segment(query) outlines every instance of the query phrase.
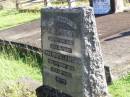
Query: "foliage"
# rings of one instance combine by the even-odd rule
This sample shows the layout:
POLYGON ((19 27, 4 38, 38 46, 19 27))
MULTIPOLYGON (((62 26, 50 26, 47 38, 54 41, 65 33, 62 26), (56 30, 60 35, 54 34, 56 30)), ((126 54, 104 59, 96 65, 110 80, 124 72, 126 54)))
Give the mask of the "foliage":
MULTIPOLYGON (((51 2, 51 6, 56 7, 54 6, 59 7, 64 6, 68 6, 68 5, 67 1, 61 0, 57 1, 53 1, 51 2)), ((88 6, 89 4, 89 2, 85 0, 76 0, 75 3, 75 4, 77 7, 84 6, 88 6)))
POLYGON ((29 78, 33 80, 37 80, 40 83, 42 80, 41 70, 42 66, 42 58, 40 54, 35 53, 31 51, 28 51, 22 48, 18 48, 14 45, 0 45, 0 78, 0 97, 36 97, 34 89, 33 91, 27 88, 26 85, 19 83, 16 82, 21 78, 29 78), (4 83, 8 82, 9 84, 7 85, 4 83), (3 88, 2 86, 3 84, 3 88))
POLYGON ((0 10, 0 30, 9 28, 15 26, 19 25, 20 24, 34 20, 40 17, 40 13, 38 12, 21 12, 14 9, 10 10, 0 10))
POLYGON ((130 85, 130 73, 128 76, 124 77, 119 80, 113 82, 113 84, 109 86, 109 90, 112 95, 112 97, 130 97, 130 87, 129 89, 130 85))
POLYGON ((31 91, 27 88, 25 88, 27 87, 23 85, 18 83, 16 84, 13 83, 9 84, 9 85, 5 87, 1 87, 0 90, 0 97, 36 97, 36 95, 35 91, 31 91))

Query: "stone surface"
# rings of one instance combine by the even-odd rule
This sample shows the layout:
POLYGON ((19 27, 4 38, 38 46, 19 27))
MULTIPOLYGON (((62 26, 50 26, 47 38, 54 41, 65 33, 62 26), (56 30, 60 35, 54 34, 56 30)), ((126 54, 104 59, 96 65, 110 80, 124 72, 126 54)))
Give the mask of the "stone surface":
POLYGON ((102 43, 103 54, 105 65, 107 65, 111 68, 112 80, 116 80, 130 73, 130 49, 129 51, 130 45, 129 46, 130 42, 130 29, 127 30, 123 31, 125 32, 121 32, 112 36, 108 37, 105 39, 104 40, 102 43))
MULTIPOLYGON (((107 87, 105 77, 104 66, 101 53, 100 45, 97 32, 94 14, 91 8, 47 8, 42 10, 42 21, 41 25, 42 29, 42 46, 44 58, 44 67, 43 78, 44 86, 53 88, 57 91, 68 95, 68 97, 106 97, 108 93, 107 91, 107 87)), ((53 97, 60 97, 59 95, 53 97)), ((51 92, 46 92, 49 93, 51 92)), ((56 93, 58 92, 53 92, 56 93)))
POLYGON ((124 0, 115 0, 115 10, 116 14, 118 12, 123 12, 125 8, 124 4, 124 0))
POLYGON ((93 5, 92 3, 94 10, 95 15, 96 14, 101 14, 99 15, 104 14, 109 14, 111 10, 111 1, 109 0, 93 0, 93 5))

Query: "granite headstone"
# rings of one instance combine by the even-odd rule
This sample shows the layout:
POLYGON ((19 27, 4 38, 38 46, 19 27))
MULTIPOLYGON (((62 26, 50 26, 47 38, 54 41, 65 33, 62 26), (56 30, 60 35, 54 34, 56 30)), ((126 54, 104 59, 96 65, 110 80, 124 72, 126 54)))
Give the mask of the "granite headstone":
POLYGON ((110 1, 112 0, 93 0, 93 6, 95 15, 96 14, 106 14, 110 13, 111 9, 111 2, 110 1))
POLYGON ((90 8, 84 8, 78 7, 80 8, 48 8, 42 9, 41 14, 42 14, 41 19, 41 24, 42 38, 41 36, 42 41, 43 57, 44 62, 43 67, 43 95, 49 97, 107 97, 108 92, 107 91, 107 86, 105 78, 104 66, 101 53, 100 45, 97 32, 96 27, 95 19, 93 10, 90 8))

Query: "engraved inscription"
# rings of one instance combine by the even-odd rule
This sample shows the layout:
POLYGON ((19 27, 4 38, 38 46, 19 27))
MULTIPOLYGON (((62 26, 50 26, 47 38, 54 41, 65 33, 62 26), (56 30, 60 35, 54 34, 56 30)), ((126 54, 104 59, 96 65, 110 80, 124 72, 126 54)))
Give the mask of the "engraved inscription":
POLYGON ((65 69, 67 69, 73 71, 75 70, 74 66, 72 66, 65 64, 61 62, 56 61, 51 59, 48 59, 48 63, 51 64, 55 65, 53 66, 61 67, 65 69))
POLYGON ((50 48, 57 50, 66 51, 64 52, 72 53, 72 49, 67 47, 62 46, 55 44, 50 44, 50 48))
POLYGON ((44 54, 50 57, 51 57, 65 61, 77 64, 81 64, 81 59, 76 57, 66 55, 59 53, 48 50, 44 50, 44 54))
POLYGON ((77 29, 77 25, 72 21, 66 17, 61 16, 57 16, 55 20, 60 22, 63 23, 67 24, 68 25, 76 30, 77 29))
POLYGON ((81 35, 82 29, 82 25, 81 12, 74 11, 70 12, 68 10, 64 12, 64 9, 61 9, 59 12, 56 8, 56 10, 50 12, 50 10, 46 12, 48 14, 44 14, 42 19, 44 23, 40 23, 42 24, 42 40, 43 44, 42 47, 44 59, 43 78, 44 76, 43 82, 44 80, 44 85, 49 85, 47 86, 54 87, 57 91, 58 89, 61 93, 65 92, 64 93, 68 94, 68 95, 53 93, 53 91, 51 88, 52 95, 48 95, 51 97, 51 96, 68 97, 82 97, 82 86, 83 88, 81 81, 82 83, 82 72, 81 70, 83 66, 82 65, 82 59, 83 55, 82 54, 82 50, 81 46, 82 46, 81 42, 82 34, 81 35))
POLYGON ((70 45, 74 45, 74 41, 72 40, 65 39, 56 37, 49 36, 48 39, 49 40, 53 42, 65 44, 70 45))
POLYGON ((71 37, 71 38, 76 36, 74 31, 72 30, 63 29, 60 27, 57 28, 56 26, 55 29, 50 29, 52 28, 47 29, 48 32, 54 35, 67 37, 71 37))
POLYGON ((72 78, 72 74, 68 72, 64 71, 54 67, 51 67, 50 69, 51 71, 62 75, 66 77, 72 78))
POLYGON ((60 77, 56 76, 55 79, 57 83, 58 81, 58 83, 66 85, 67 83, 68 82, 64 79, 60 77))

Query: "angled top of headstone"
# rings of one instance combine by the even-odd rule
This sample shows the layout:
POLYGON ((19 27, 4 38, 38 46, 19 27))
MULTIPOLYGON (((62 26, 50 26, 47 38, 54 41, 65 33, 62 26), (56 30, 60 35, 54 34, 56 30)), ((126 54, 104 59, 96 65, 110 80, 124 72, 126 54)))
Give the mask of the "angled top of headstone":
POLYGON ((42 46, 44 58, 44 68, 43 76, 44 86, 50 87, 49 91, 52 88, 59 92, 61 92, 59 93, 55 92, 54 92, 48 95, 53 95, 53 97, 60 97, 60 93, 64 94, 69 96, 62 96, 65 97, 105 97, 107 94, 107 87, 106 83, 104 70, 104 66, 101 53, 100 45, 97 32, 96 27, 95 19, 93 11, 91 8, 85 8, 79 7, 77 8, 50 8, 42 9, 41 14, 42 12, 41 28, 42 26, 42 46))

